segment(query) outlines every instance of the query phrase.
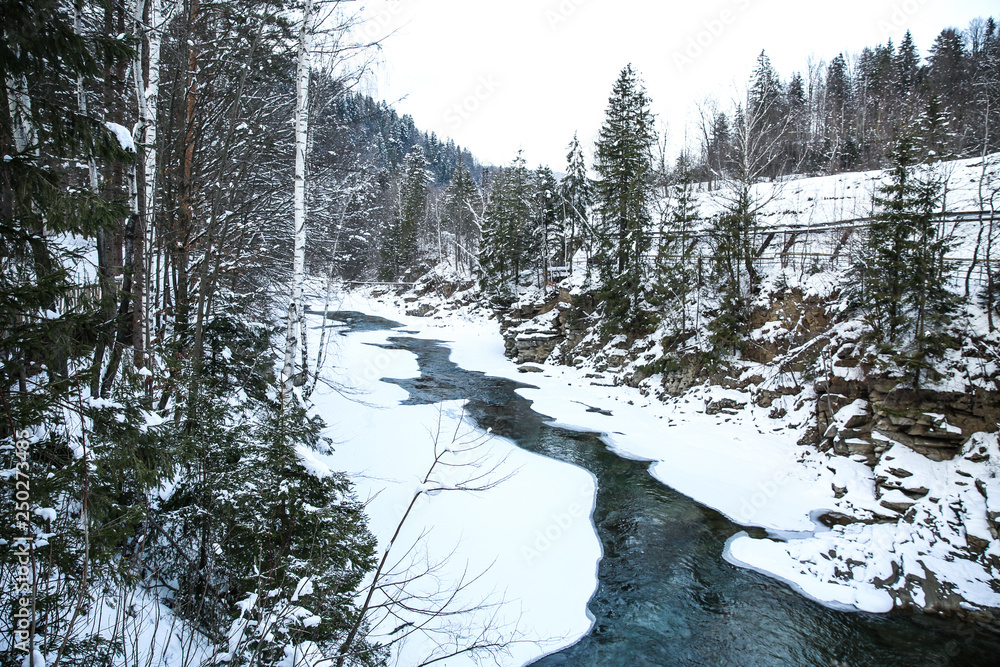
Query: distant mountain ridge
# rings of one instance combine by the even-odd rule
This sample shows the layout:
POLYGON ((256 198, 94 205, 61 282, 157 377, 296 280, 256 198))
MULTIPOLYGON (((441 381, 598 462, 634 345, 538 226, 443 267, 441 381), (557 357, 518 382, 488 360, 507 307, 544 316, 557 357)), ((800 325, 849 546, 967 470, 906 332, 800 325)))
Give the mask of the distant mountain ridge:
POLYGON ((435 133, 420 130, 411 116, 407 114, 401 115, 387 103, 359 93, 347 92, 337 95, 326 110, 326 118, 345 125, 356 133, 356 139, 362 139, 368 150, 379 166, 392 170, 397 168, 417 144, 423 148, 430 170, 437 184, 443 186, 449 182, 460 156, 476 182, 481 183, 484 167, 476 157, 449 138, 441 139, 435 133))

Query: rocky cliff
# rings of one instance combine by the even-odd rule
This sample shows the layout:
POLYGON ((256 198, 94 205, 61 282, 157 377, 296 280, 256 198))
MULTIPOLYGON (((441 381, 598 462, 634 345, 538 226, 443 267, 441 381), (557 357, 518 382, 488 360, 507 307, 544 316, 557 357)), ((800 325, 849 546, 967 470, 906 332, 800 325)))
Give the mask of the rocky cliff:
MULTIPOLYGON (((874 511, 853 506, 846 486, 832 485, 833 496, 845 500, 842 510, 823 516, 824 523, 843 526, 846 533, 868 534, 874 524, 907 526, 896 533, 923 533, 924 541, 864 546, 877 560, 880 548, 904 554, 906 545, 924 544, 913 552, 920 559, 935 550, 948 553, 944 558, 974 561, 983 571, 1000 573, 1000 451, 992 445, 1000 418, 1000 367, 990 359, 997 342, 969 334, 960 348, 949 351, 917 387, 912 379, 885 367, 865 339, 863 325, 838 314, 836 294, 824 299, 794 289, 773 293, 753 314, 751 338, 741 358, 722 363, 697 349, 692 335, 660 330, 647 337, 601 336, 593 295, 557 289, 499 313, 508 356, 521 364, 563 364, 585 368, 594 384, 629 385, 668 400, 700 385, 717 385, 742 392, 746 399, 723 398, 706 403, 704 410, 709 415, 739 415, 748 405, 771 408, 770 417, 780 423, 793 406, 811 405, 812 422, 799 425, 802 447, 864 463, 872 471, 867 495, 875 500, 874 511)), ((877 583, 892 595, 897 608, 914 608, 928 612, 969 613, 968 603, 929 569, 918 575, 893 565, 895 574, 877 583)), ((843 570, 850 572, 851 558, 840 553, 829 556, 831 564, 844 557, 843 570)), ((992 622, 993 612, 979 610, 978 621, 992 622)))

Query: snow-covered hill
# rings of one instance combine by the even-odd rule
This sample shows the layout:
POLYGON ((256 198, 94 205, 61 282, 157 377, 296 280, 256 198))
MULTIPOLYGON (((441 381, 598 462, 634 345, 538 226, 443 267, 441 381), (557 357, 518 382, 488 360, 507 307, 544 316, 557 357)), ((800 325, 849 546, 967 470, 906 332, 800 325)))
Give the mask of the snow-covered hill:
MULTIPOLYGON (((658 328, 646 337, 603 336, 585 256, 578 255, 572 275, 555 286, 523 289, 516 304, 498 314, 511 358, 541 368, 546 376, 573 378, 555 395, 538 395, 539 410, 582 428, 594 421, 573 408, 579 392, 640 406, 634 420, 619 425, 620 436, 606 436, 610 446, 624 455, 659 461, 651 470, 658 479, 744 525, 766 528, 769 537, 738 536, 729 544, 726 558, 785 580, 803 593, 832 606, 878 611, 907 608, 988 615, 1000 606, 1000 454, 996 433, 1000 404, 1000 332, 992 330, 977 297, 987 282, 986 255, 993 252, 990 219, 1000 201, 1000 155, 930 165, 926 172, 944 182, 941 231, 952 238, 953 289, 963 303, 951 327, 955 345, 936 361, 934 378, 912 388, 867 342, 867 328, 842 297, 850 260, 874 206, 874 193, 887 174, 870 172, 762 183, 755 190, 760 209, 763 281, 744 355, 710 368, 698 356, 708 343, 697 302, 681 318, 677 312, 657 310, 658 328), (667 419, 637 429, 645 412, 667 419)), ((377 289, 380 298, 446 326, 457 305, 434 290, 445 277, 432 274, 405 296, 377 289)), ((703 231, 725 205, 725 190, 696 193, 703 231)), ((711 300, 711 283, 696 298, 711 300)), ((476 301, 474 292, 458 295, 476 301)))

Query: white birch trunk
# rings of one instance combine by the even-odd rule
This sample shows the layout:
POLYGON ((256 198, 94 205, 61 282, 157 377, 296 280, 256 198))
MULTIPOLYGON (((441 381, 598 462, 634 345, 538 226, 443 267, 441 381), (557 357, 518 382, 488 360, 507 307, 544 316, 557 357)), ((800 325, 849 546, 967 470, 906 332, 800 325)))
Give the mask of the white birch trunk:
MULTIPOLYGON (((83 116, 88 116, 87 95, 84 89, 82 77, 77 77, 77 93, 78 111, 83 116)), ((92 154, 88 159, 88 170, 89 184, 92 191, 96 193, 98 189, 99 183, 96 162, 92 154)), ((75 10, 75 28, 78 34, 82 34, 82 22, 81 9, 78 5, 75 10)), ((22 147, 17 150, 23 150, 22 147)))
MULTIPOLYGON (((148 51, 147 73, 145 82, 141 48, 133 67, 139 122, 136 140, 143 145, 142 160, 143 182, 143 210, 137 211, 142 217, 143 246, 147 249, 154 248, 156 189, 156 180, 158 161, 158 98, 160 83, 161 46, 164 32, 178 5, 171 0, 166 0, 168 6, 164 8, 164 0, 135 0, 134 21, 140 32, 144 33, 148 51), (143 24, 147 1, 149 5, 149 25, 143 24)), ((143 303, 134 305, 140 310, 145 341, 144 349, 149 350, 151 326, 148 315, 148 297, 153 274, 152 253, 146 252, 143 258, 143 303)))
MULTIPOLYGON (((160 69, 160 51, 164 19, 162 15, 162 0, 150 0, 150 25, 144 30, 149 51, 148 70, 148 81, 143 81, 142 55, 138 53, 133 69, 134 73, 140 125, 137 138, 143 145, 143 199, 145 204, 143 213, 147 229, 152 228, 152 217, 155 205, 157 153, 157 122, 160 69)), ((142 26, 145 0, 136 0, 134 17, 137 25, 142 26)))
POLYGON ((305 250, 306 184, 306 158, 308 130, 311 22, 313 0, 305 0, 299 38, 296 77, 295 142, 294 212, 294 259, 292 293, 288 309, 288 320, 282 380, 282 407, 290 405, 293 388, 296 384, 303 384, 308 374, 308 363, 306 355, 303 298, 305 276, 304 257, 305 250), (295 365, 301 347, 301 369, 297 374, 295 365))
POLYGON ((28 92, 26 77, 22 76, 15 78, 8 76, 5 83, 8 89, 8 103, 14 138, 15 149, 18 153, 22 153, 35 142, 35 131, 30 119, 31 101, 28 92))

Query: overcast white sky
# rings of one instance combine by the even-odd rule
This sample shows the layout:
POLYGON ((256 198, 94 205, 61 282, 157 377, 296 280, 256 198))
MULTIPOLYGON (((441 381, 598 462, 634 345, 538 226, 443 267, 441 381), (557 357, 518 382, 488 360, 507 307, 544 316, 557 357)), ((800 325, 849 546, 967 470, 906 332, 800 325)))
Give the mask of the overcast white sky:
POLYGON ((546 164, 562 172, 568 145, 576 131, 589 154, 602 122, 610 90, 620 70, 631 61, 643 78, 658 118, 668 130, 673 148, 679 148, 687 131, 694 138, 695 103, 710 95, 727 102, 747 79, 759 52, 765 50, 784 81, 795 71, 805 72, 809 59, 828 61, 843 51, 845 56, 890 39, 897 44, 907 29, 911 30, 923 55, 943 27, 965 28, 974 17, 1000 16, 996 0, 700 0, 370 0, 365 10, 372 18, 362 29, 367 37, 385 37, 379 63, 365 91, 393 104, 400 112, 412 115, 419 128, 452 138, 486 163, 508 164, 522 147, 529 165, 546 164))

